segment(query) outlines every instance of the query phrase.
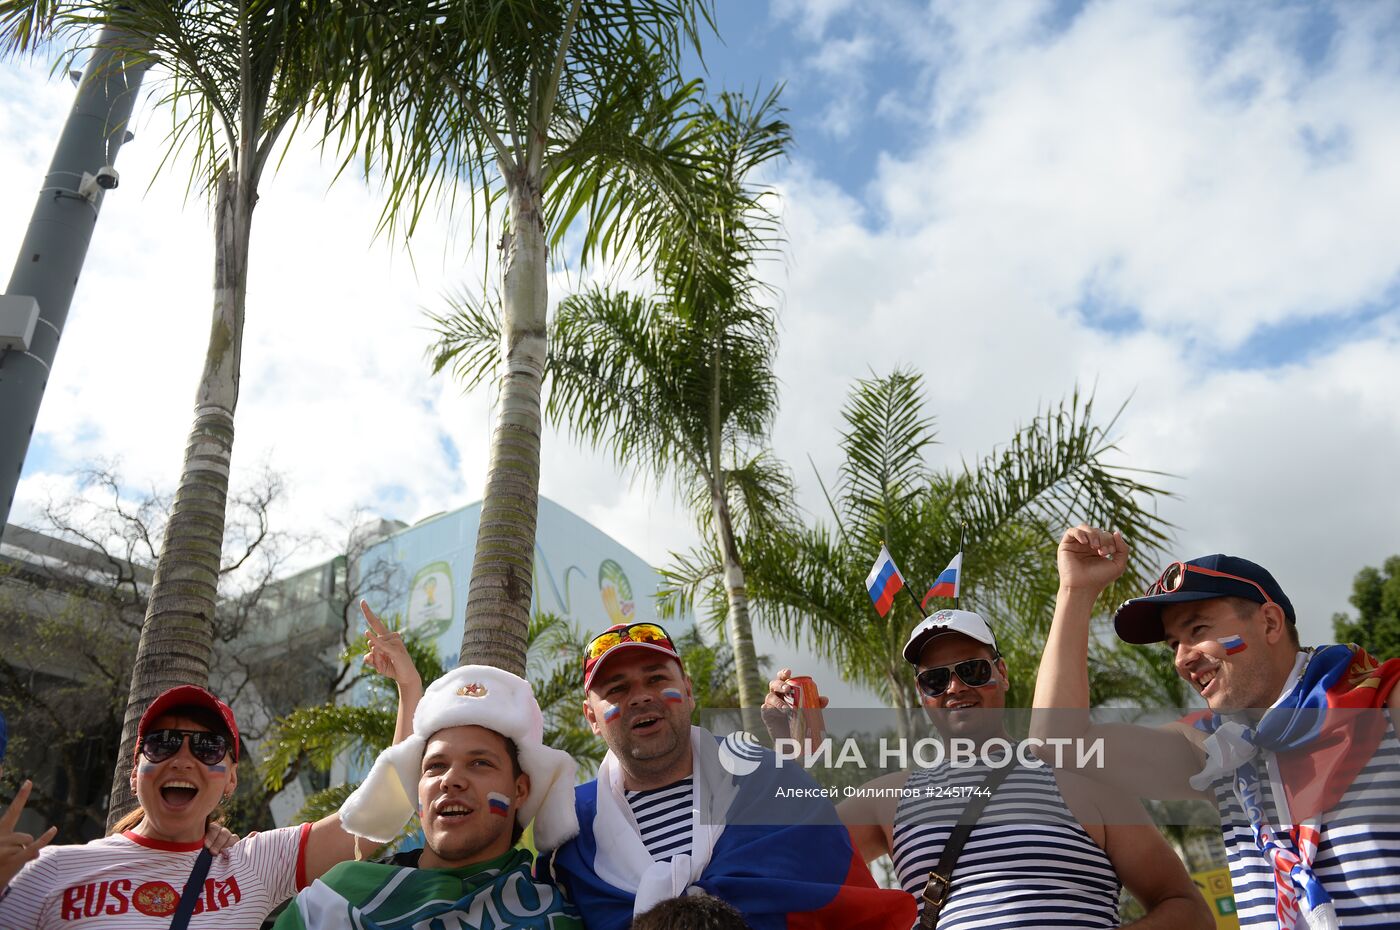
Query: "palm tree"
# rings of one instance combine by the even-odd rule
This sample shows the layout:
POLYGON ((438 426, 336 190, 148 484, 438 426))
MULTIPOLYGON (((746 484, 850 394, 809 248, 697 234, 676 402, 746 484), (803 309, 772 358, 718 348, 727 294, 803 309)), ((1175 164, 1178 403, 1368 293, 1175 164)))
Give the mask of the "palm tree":
MULTIPOLYGON (((76 2, 30 0, 5 3, 0 15, 0 46, 25 47, 55 37, 84 36, 100 26, 131 37, 127 56, 134 62, 154 65, 164 79, 158 102, 172 114, 166 165, 187 154, 192 162, 188 188, 206 193, 212 202, 214 223, 214 276, 213 317, 204 368, 196 390, 195 413, 172 513, 166 527, 135 662, 109 810, 109 824, 133 807, 127 776, 140 714, 158 693, 177 684, 207 684, 210 662, 211 636, 239 388, 252 218, 264 169, 287 133, 309 112, 325 72, 324 43, 342 21, 335 0, 242 0, 238 4, 200 0, 173 4, 163 0, 107 0, 76 2)), ((78 54, 85 40, 80 37, 67 54, 78 54)))
MULTIPOLYGON (((261 772, 264 789, 273 794, 305 769, 326 773, 338 757, 366 770, 377 754, 392 742, 397 713, 395 688, 380 676, 369 671, 358 679, 367 683, 364 703, 334 702, 299 708, 277 722, 265 743, 261 772)), ((600 763, 605 747, 586 725, 580 707, 583 680, 581 656, 586 643, 579 632, 558 615, 535 614, 530 622, 528 676, 544 717, 544 743, 572 754, 585 772, 591 772, 600 763)), ((338 809, 359 782, 332 785, 309 796, 297 818, 305 822, 319 819, 338 809)), ((443 664, 432 641, 409 633, 404 642, 425 685, 444 674, 443 664)), ((346 660, 366 651, 361 641, 346 660)))
POLYGON ((384 223, 410 232, 425 206, 464 186, 475 231, 478 217, 489 230, 494 208, 505 202, 501 224, 501 337, 492 352, 499 363, 499 418, 493 437, 463 632, 462 661, 493 664, 518 674, 524 670, 538 493, 542 382, 547 350, 548 250, 559 247, 576 219, 584 219, 580 259, 645 257, 658 246, 658 215, 686 210, 694 199, 685 188, 692 130, 689 110, 696 88, 675 78, 683 46, 698 44, 698 23, 711 21, 711 0, 618 0, 606 4, 569 0, 346 0, 358 25, 355 40, 338 54, 349 73, 328 83, 350 89, 339 99, 334 121, 352 157, 385 181, 389 196, 384 223))
MULTIPOLYGON (((932 470, 923 456, 935 439, 933 420, 924 413, 920 374, 898 369, 887 376, 858 380, 842 413, 845 424, 841 445, 845 457, 833 495, 822 483, 832 522, 757 538, 749 563, 752 596, 785 639, 810 643, 832 658, 847 679, 865 685, 901 712, 904 727, 911 726, 918 702, 901 648, 920 616, 915 600, 900 596, 884 619, 874 612, 863 583, 882 542, 887 543, 916 598, 956 552, 965 527, 967 549, 960 592, 963 606, 979 611, 994 624, 1001 648, 1013 673, 1009 706, 1028 698, 1057 585, 1055 551, 1061 528, 1083 520, 1122 529, 1140 551, 1163 545, 1168 525, 1156 515, 1151 502, 1165 492, 1140 480, 1139 472, 1110 463, 1115 419, 1096 424, 1091 400, 1078 395, 1039 416, 1015 434, 1008 445, 961 469, 932 470)), ((1141 578, 1124 577, 1105 599, 1141 589, 1141 578)), ((680 591, 695 583, 697 572, 681 571, 673 581, 680 591)))
MULTIPOLYGON (((785 514, 786 477, 763 448, 777 409, 777 382, 772 370, 776 344, 775 313, 765 304, 753 269, 758 259, 777 245, 777 225, 765 202, 767 194, 750 180, 751 174, 782 153, 789 140, 788 126, 780 119, 776 92, 756 102, 728 93, 702 109, 695 182, 704 210, 692 235, 704 244, 700 253, 683 236, 694 222, 692 207, 668 217, 654 271, 658 293, 645 296, 595 286, 565 298, 557 311, 546 368, 550 392, 547 411, 551 421, 594 445, 608 448, 619 464, 645 477, 670 478, 690 501, 701 530, 719 554, 728 641, 733 649, 741 707, 758 707, 766 690, 757 667, 740 546, 742 535, 752 522, 770 523, 785 514)), ((490 348, 499 343, 499 325, 490 312, 467 304, 453 317, 439 320, 438 369, 449 364, 470 387, 489 376, 490 348)))

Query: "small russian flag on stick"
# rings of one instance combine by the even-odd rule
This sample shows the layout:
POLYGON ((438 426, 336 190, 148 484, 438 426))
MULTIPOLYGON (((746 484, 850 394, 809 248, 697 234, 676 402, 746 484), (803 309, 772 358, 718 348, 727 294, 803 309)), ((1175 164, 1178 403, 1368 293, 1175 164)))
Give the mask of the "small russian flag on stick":
POLYGON ((952 560, 944 571, 936 578, 934 583, 921 601, 921 607, 926 607, 929 600, 935 597, 950 598, 956 599, 958 595, 962 558, 961 550, 952 560))
POLYGON ((879 616, 884 617, 890 609, 896 594, 904 587, 904 581, 886 547, 882 544, 879 556, 867 579, 867 588, 879 616))

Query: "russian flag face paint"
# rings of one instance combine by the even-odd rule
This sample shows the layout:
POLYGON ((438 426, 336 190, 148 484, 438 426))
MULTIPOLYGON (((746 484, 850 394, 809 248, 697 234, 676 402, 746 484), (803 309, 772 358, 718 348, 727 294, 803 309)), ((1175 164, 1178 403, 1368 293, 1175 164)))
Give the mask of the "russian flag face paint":
POLYGON ((489 809, 492 814, 504 817, 508 816, 510 808, 510 800, 506 795, 495 792, 489 792, 487 796, 489 809))
POLYGON ((1226 655, 1234 655, 1243 651, 1247 648, 1246 644, 1241 637, 1237 636, 1222 637, 1218 642, 1225 649, 1226 655))
POLYGON ((621 709, 619 705, 605 705, 603 713, 603 722, 610 723, 614 722, 620 717, 621 709))
POLYGON ((661 690, 661 695, 666 702, 676 704, 683 704, 685 699, 683 692, 678 689, 670 688, 661 690))
POLYGON ((220 775, 226 774, 228 768, 222 764, 219 764, 206 767, 211 774, 220 775))

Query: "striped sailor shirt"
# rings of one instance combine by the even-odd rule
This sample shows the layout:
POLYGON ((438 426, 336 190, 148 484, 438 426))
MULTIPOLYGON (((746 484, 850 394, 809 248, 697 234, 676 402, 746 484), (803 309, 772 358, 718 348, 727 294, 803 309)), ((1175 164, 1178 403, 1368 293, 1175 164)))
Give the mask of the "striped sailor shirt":
POLYGON ((661 788, 625 792, 625 797, 638 824, 642 841, 646 849, 657 862, 667 862, 676 855, 690 852, 692 840, 694 777, 688 777, 682 780, 661 788))
MULTIPOLYGON (((1314 863, 1314 872, 1333 900, 1340 925, 1348 930, 1400 926, 1400 744, 1392 723, 1387 725, 1386 733, 1370 762, 1359 774, 1336 807, 1326 812, 1321 821, 1321 840, 1314 863)), ((1272 867, 1256 843, 1250 823, 1233 789, 1231 778, 1223 778, 1212 785, 1221 814, 1223 840, 1226 847, 1240 926, 1252 930, 1277 930, 1276 893, 1272 867)), ((1271 823, 1281 823, 1271 788, 1271 779, 1263 776, 1271 752, 1261 751, 1257 766, 1262 803, 1271 823)))
MULTIPOLYGON (((1119 880, 1105 852, 1082 827, 1062 800, 1053 769, 1025 767, 1018 762, 984 809, 955 866, 949 899, 939 919, 939 930, 1066 927, 1081 928, 1118 928, 1119 880)), ((893 859, 902 888, 920 899, 929 874, 941 858, 945 843, 970 799, 965 794, 985 782, 990 770, 984 766, 954 768, 946 765, 912 772, 898 808, 893 829, 893 859)))

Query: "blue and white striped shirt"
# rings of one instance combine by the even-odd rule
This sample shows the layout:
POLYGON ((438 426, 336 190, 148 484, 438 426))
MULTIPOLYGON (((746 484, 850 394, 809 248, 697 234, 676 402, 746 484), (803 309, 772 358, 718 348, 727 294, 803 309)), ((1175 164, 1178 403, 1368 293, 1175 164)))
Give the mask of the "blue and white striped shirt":
MULTIPOLYGON (((970 835, 953 872, 950 895, 938 921, 940 930, 1065 927, 1082 928, 1118 928, 1119 880, 1105 852, 1081 826, 1062 800, 1052 768, 1030 768, 1018 765, 995 791, 970 835)), ((902 888, 920 899, 929 874, 937 865, 948 837, 969 800, 956 791, 983 785, 990 770, 983 766, 956 768, 942 767, 913 771, 905 785, 919 794, 906 794, 900 801, 893 829, 893 858, 902 888)))
POLYGON ((642 843, 657 862, 666 862, 676 855, 690 852, 692 841, 693 809, 693 777, 688 777, 673 784, 659 788, 640 791, 626 791, 625 797, 639 826, 642 843))
MULTIPOLYGON (((1400 926, 1400 741, 1389 722, 1379 748, 1334 809, 1327 811, 1321 821, 1321 839, 1313 870, 1335 903, 1339 924, 1345 928, 1392 928, 1400 926)), ((1273 869, 1256 844, 1251 825, 1236 796, 1229 777, 1212 785, 1219 807, 1240 926, 1252 930, 1278 930, 1273 869)), ((1279 824, 1269 778, 1259 778, 1263 806, 1272 824, 1279 824)), ((1266 770, 1262 759, 1255 762, 1260 774, 1266 770)))

